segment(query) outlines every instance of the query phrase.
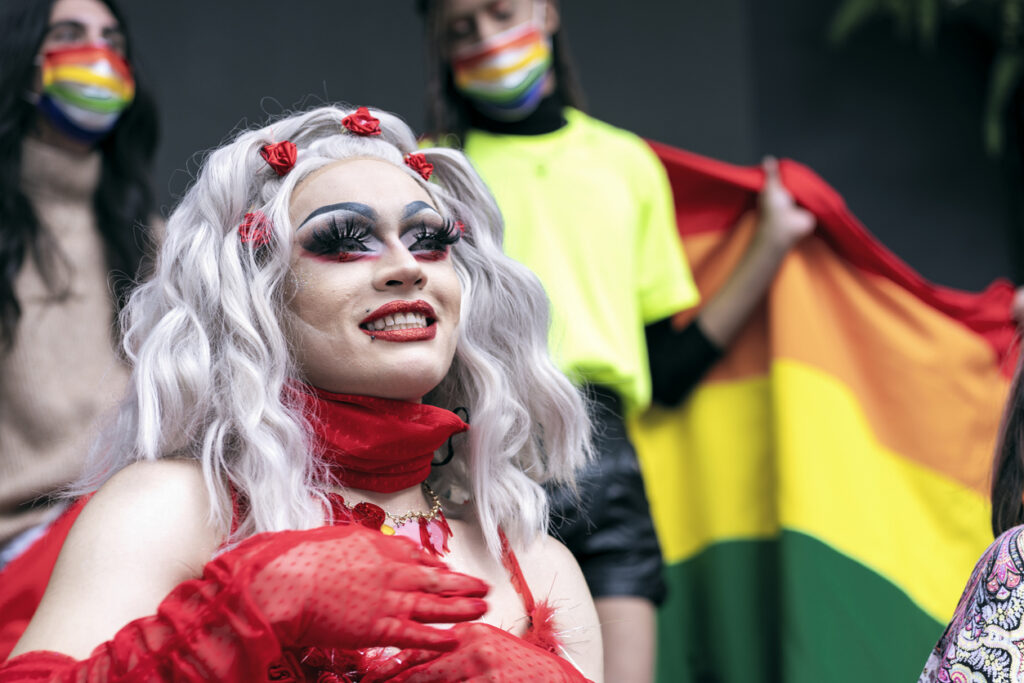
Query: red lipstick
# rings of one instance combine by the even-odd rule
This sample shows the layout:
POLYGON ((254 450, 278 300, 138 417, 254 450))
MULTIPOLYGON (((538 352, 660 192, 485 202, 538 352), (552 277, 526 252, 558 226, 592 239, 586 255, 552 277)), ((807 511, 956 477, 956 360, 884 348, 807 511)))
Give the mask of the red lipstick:
POLYGON ((420 300, 411 301, 403 300, 396 300, 383 305, 371 313, 360 322, 360 329, 371 338, 385 341, 404 342, 429 340, 434 338, 437 332, 435 311, 427 302, 420 300), (382 318, 395 315, 400 313, 417 313, 426 317, 426 326, 396 330, 379 330, 367 329, 367 325, 382 318))

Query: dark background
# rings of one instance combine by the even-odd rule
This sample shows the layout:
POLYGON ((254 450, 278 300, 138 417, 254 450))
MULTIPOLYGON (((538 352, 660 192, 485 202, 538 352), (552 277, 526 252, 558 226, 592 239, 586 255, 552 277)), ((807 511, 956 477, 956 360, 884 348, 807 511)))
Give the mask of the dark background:
MULTIPOLYGON (((767 152, 808 163, 843 194, 853 211, 889 247, 929 279, 953 287, 978 290, 997 277, 1018 274, 1008 202, 1022 190, 982 148, 981 125, 990 46, 981 32, 948 28, 930 52, 903 38, 884 20, 870 24, 841 49, 830 46, 824 36, 838 0, 702 0, 651 1, 563 0, 562 16, 593 115, 653 139, 740 164, 755 164, 767 152)), ((399 112, 417 131, 423 128, 422 30, 412 0, 179 1, 155 3, 130 0, 124 4, 141 71, 161 105, 163 134, 155 179, 164 215, 192 178, 200 152, 218 144, 236 127, 261 122, 269 115, 326 99, 368 105, 399 112)))

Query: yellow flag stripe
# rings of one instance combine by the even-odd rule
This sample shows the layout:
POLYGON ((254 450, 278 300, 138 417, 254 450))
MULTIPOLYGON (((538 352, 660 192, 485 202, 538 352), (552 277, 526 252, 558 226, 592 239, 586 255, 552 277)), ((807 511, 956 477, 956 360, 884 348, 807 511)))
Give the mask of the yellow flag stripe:
POLYGON ((767 538, 777 535, 779 527, 774 498, 774 469, 772 445, 770 441, 769 385, 766 377, 701 385, 683 406, 674 411, 655 406, 631 422, 630 429, 640 460, 653 517, 662 545, 665 561, 669 564, 684 561, 712 543, 728 539, 767 538))
POLYGON ((882 447, 871 432, 866 417, 848 387, 813 367, 782 359, 773 364, 773 397, 779 417, 777 428, 779 475, 778 502, 782 526, 812 535, 892 581, 928 614, 942 623, 949 619, 975 562, 991 540, 988 502, 983 496, 952 479, 882 447), (801 406, 799 411, 787 409, 789 404, 801 406))
POLYGON ((976 559, 991 540, 988 524, 989 505, 983 496, 947 476, 909 460, 879 444, 854 394, 842 382, 814 367, 788 360, 775 360, 770 376, 702 386, 679 411, 652 410, 632 425, 666 562, 682 562, 714 542, 733 539, 774 537, 782 527, 811 535, 892 582, 936 621, 947 622, 976 559))

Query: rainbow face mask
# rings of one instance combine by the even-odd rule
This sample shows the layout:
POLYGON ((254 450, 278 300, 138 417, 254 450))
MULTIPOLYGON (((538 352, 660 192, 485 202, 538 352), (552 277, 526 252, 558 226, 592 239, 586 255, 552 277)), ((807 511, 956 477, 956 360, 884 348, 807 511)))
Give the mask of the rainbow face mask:
POLYGON ((44 53, 42 67, 42 94, 38 103, 39 108, 58 129, 76 139, 89 143, 97 142, 112 130, 121 114, 133 102, 135 86, 130 68, 124 58, 104 46, 93 45, 55 50, 44 53))
POLYGON ((536 109, 542 98, 542 91, 552 63, 551 50, 547 38, 531 20, 459 52, 454 57, 452 64, 455 88, 482 113, 496 120, 505 121, 521 121, 536 109))

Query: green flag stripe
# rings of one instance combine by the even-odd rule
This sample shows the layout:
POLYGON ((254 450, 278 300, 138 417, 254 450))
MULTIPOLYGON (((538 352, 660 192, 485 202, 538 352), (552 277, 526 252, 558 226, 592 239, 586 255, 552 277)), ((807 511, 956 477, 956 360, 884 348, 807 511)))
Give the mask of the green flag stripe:
POLYGON ((902 683, 915 680, 944 626, 927 615, 890 582, 823 543, 798 532, 785 531, 778 540, 731 541, 715 544, 687 561, 665 568, 671 594, 659 614, 658 683, 768 683, 778 681, 788 683, 851 683, 869 680, 879 683, 902 683))

